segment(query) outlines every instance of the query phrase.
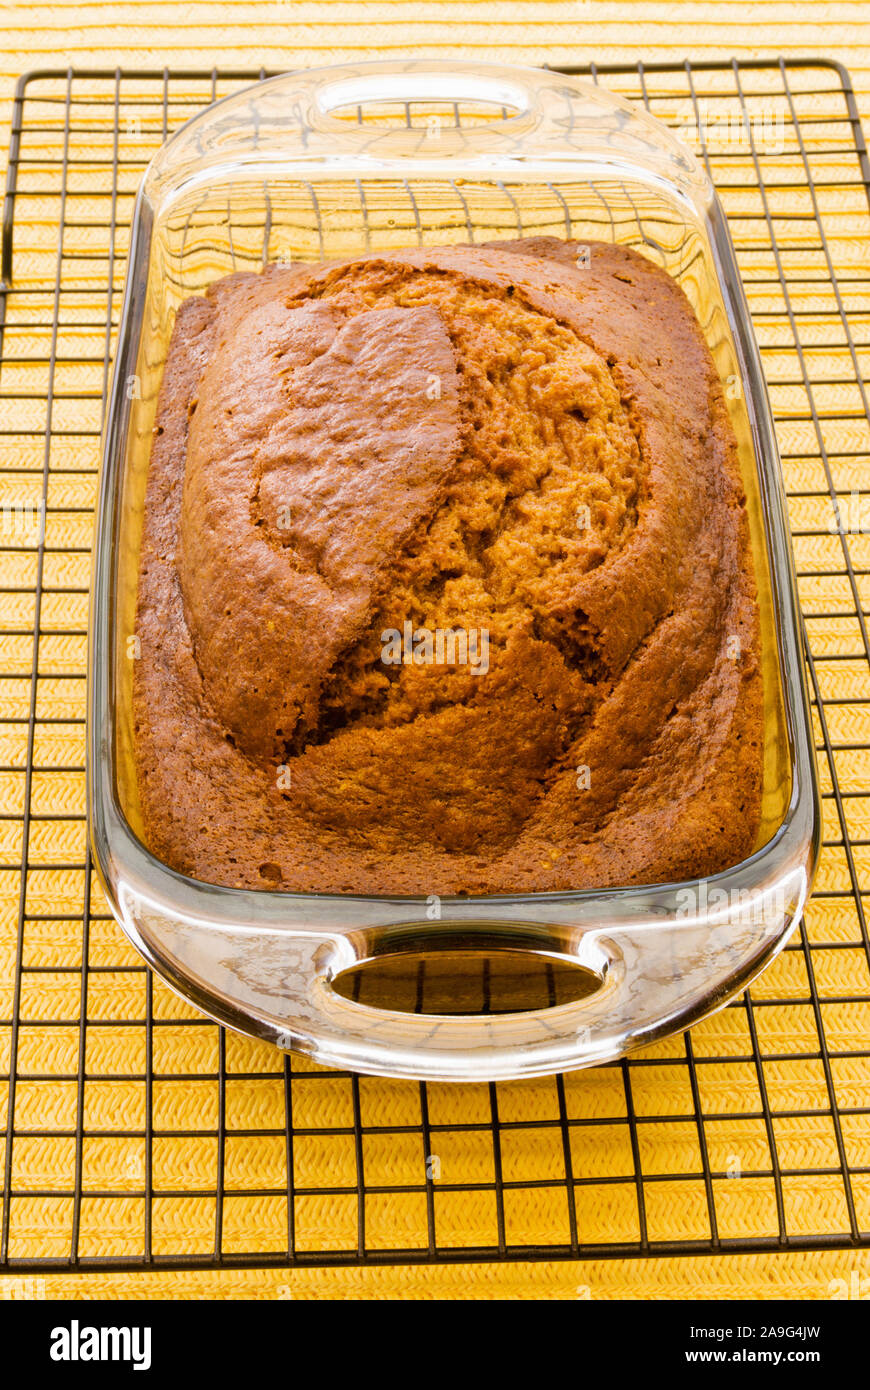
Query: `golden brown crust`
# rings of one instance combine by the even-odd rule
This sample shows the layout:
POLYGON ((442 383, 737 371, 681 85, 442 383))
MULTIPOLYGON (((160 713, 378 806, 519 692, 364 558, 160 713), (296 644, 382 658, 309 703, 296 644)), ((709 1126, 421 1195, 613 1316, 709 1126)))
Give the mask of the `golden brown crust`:
POLYGON ((735 444, 712 361, 684 295, 665 273, 627 249, 593 244, 591 268, 579 266, 572 243, 543 240, 405 251, 338 265, 229 278, 179 312, 163 381, 149 475, 137 621, 141 647, 134 692, 139 783, 149 845, 174 868, 211 882, 317 891, 420 893, 542 891, 670 880, 713 873, 750 853, 759 823, 762 713, 757 606, 735 444), (385 633, 442 634, 418 646, 418 661, 384 662, 385 633))

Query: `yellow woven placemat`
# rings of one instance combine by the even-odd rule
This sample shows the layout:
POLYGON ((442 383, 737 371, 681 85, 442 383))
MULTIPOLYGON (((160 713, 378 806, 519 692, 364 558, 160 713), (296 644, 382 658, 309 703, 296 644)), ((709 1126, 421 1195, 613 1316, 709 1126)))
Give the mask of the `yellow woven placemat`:
MULTIPOLYGON (((823 720, 818 719, 827 842, 803 941, 783 955, 752 990, 752 1008, 741 1005, 617 1068, 490 1089, 420 1086, 332 1076, 296 1059, 291 1065, 292 1147, 286 1143, 286 1079, 278 1053, 220 1032, 144 973, 84 867, 83 752, 86 586, 106 343, 105 311, 118 305, 131 200, 143 159, 160 134, 145 101, 153 87, 122 87, 119 195, 112 200, 111 84, 80 84, 65 172, 63 259, 58 259, 64 86, 33 87, 21 144, 13 271, 0 390, 0 508, 26 522, 21 503, 38 501, 49 427, 46 545, 38 612, 37 682, 32 683, 38 559, 26 535, 0 558, 1 854, 0 882, 0 1179, 9 1166, 8 1257, 22 1267, 0 1278, 1 1296, 480 1297, 867 1296, 870 1256, 853 1250, 663 1258, 368 1268, 62 1273, 24 1267, 31 1258, 102 1260, 182 1256, 281 1255, 291 1233, 297 1253, 360 1260, 360 1173, 365 1177, 363 1252, 436 1248, 565 1247, 575 1229, 582 1245, 661 1249, 660 1242, 845 1239, 853 1226, 870 1232, 870 975, 860 906, 867 876, 870 669, 854 596, 866 605, 868 538, 831 535, 829 480, 841 494, 859 489, 868 427, 858 379, 867 362, 867 204, 837 78, 821 69, 793 78, 805 149, 790 136, 785 156, 763 165, 769 200, 762 222, 751 163, 713 158, 738 245, 777 416, 823 720), (420 1137, 422 1104, 441 1175, 427 1204, 420 1137), (5 1150, 9 1066, 16 1074, 13 1149, 5 1150), (18 1032, 11 1030, 16 963, 21 967, 18 1032), (787 249, 776 268, 770 233, 787 249), (574 1182, 566 1185, 565 1132, 574 1182)), ((539 6, 524 58, 567 58, 565 6, 539 6), (545 11, 562 25, 559 52, 543 52, 545 11)), ((180 85, 172 109, 209 98, 208 84, 180 85)), ((386 7, 329 5, 360 35, 360 16, 386 7)), ((74 8, 71 43, 77 62, 88 43, 74 8)), ((253 61, 248 43, 225 48, 229 61, 253 61)), ((477 52, 485 32, 475 4, 472 35, 477 52)), ((674 79, 674 103, 685 98, 685 79, 674 79)))

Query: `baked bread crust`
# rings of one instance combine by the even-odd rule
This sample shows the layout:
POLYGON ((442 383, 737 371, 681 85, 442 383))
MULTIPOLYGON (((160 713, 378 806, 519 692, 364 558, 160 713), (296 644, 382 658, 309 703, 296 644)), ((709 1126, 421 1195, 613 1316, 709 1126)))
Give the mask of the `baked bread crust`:
POLYGON ((716 372, 687 300, 667 274, 628 249, 593 243, 590 266, 578 265, 576 244, 549 239, 401 251, 339 264, 228 277, 179 310, 161 388, 147 488, 137 616, 141 652, 134 679, 135 750, 148 847, 175 869, 211 883, 308 891, 432 894, 548 891, 678 880, 715 873, 751 853, 759 824, 763 717, 757 603, 736 446, 716 372), (445 652, 407 635, 465 633, 466 661, 450 637, 445 652), (402 634, 403 660, 384 662, 386 633, 402 634))

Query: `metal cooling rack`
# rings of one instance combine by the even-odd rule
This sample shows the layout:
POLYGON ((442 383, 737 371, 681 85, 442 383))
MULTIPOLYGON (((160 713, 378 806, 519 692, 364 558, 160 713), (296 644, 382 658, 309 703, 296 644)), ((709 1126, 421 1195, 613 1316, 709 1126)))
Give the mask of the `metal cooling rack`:
POLYGON ((516 1118, 517 1087, 479 1086, 464 1121, 447 1121, 434 1089, 406 1084, 401 1112, 370 1104, 369 1083, 273 1054, 251 1056, 209 1021, 164 1005, 163 985, 125 952, 92 878, 84 837, 83 738, 88 546, 109 357, 117 324, 133 195, 148 159, 178 124, 212 100, 268 74, 264 71, 40 71, 24 76, 15 96, 3 223, 0 307, 0 486, 4 499, 25 488, 44 516, 44 537, 4 544, 7 582, 0 679, 2 880, 18 908, 0 922, 0 1099, 2 1218, 0 1269, 193 1267, 600 1257, 870 1246, 870 953, 864 897, 870 887, 870 661, 870 543, 835 500, 858 490, 870 419, 863 375, 870 361, 869 162, 848 73, 815 59, 580 68, 672 123, 699 122, 700 148, 729 215, 771 389, 793 519, 825 806, 826 843, 816 896, 775 977, 769 973, 720 1017, 735 1027, 692 1033, 601 1071, 621 1099, 613 1114, 582 1113, 570 1076, 534 1083, 547 1102, 537 1118, 516 1118), (456 1186, 429 1174, 397 1187, 367 1165, 370 1141, 419 1142, 421 1162, 448 1132, 479 1138, 491 1156, 485 1176, 456 1186), (729 1174, 723 1149, 755 1127, 770 1157, 742 1172, 768 1193, 767 1218, 736 1233, 728 1218, 729 1174), (493 1211, 490 1237, 452 1245, 439 1223, 440 1195, 459 1191, 493 1211), (310 1138, 352 1148, 354 1180, 306 1186, 297 1155, 310 1138), (300 1233, 301 1203, 325 1199, 352 1206, 352 1236, 339 1248, 300 1233), (216 1106, 194 1130, 172 1130, 160 1095, 166 1082, 217 1089, 216 1106), (168 1138, 213 1145, 215 1164, 170 1184, 156 1167, 157 1146, 168 1138), (209 1220, 174 1254, 157 1232, 156 1203, 207 1203, 209 1220), (278 1179, 245 1185, 227 1165, 236 1139, 279 1146, 278 1179), (424 1214, 406 1245, 383 1243, 371 1206, 413 1194, 424 1214), (594 1146, 616 1129, 627 1142, 632 1171, 605 1175, 575 1151, 579 1133, 594 1146), (522 1177, 507 1159, 517 1138, 553 1142, 560 1168, 544 1179, 522 1177), (191 1072, 162 1072, 167 1028, 209 1040, 191 1072), (587 1213, 616 1183, 623 1188, 633 1216, 623 1229, 594 1230, 587 1213), (268 1084, 282 1100, 241 1126, 232 1111, 235 1083, 268 1084), (112 1140, 133 1146, 133 1166, 95 1182, 87 1146, 112 1140), (230 1203, 242 1197, 274 1212, 271 1234, 247 1241, 235 1226, 230 1203), (519 1199, 546 1205, 555 1193, 561 1205, 542 1236, 525 1238, 511 1215, 519 1199), (137 1105, 103 1116, 93 1096, 112 1085, 136 1088, 137 1105), (714 1078, 730 1066, 752 1080, 751 1099, 717 1094, 714 1078), (809 1216, 794 1195, 797 1182, 829 1193, 823 1217, 809 1216), (781 149, 756 139, 761 108, 781 119, 781 149), (119 1071, 113 1045, 136 1038, 142 1067, 119 1071), (828 1148, 794 1145, 793 1135, 826 1126, 828 1148), (669 1101, 666 1114, 648 1109, 649 1077, 669 1101), (733 144, 720 140, 722 114, 747 136, 733 144), (792 1067, 810 1068, 812 1080, 781 1086, 792 1067), (661 1223, 661 1195, 687 1218, 661 1223), (99 1239, 99 1213, 122 1234, 99 1239), (34 1008, 36 999, 57 1001, 50 1016, 34 1008), (681 1162, 687 1134, 698 1160, 681 1162), (679 1130, 669 1163, 661 1155, 679 1130), (794 1020, 777 1033, 773 1017, 794 1020))

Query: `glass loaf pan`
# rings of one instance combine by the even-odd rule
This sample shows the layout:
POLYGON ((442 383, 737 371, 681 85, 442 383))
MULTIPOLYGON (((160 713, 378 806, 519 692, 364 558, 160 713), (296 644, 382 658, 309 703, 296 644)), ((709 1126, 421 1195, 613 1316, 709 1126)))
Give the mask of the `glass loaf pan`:
POLYGON ((818 850, 820 817, 792 560, 778 457, 766 389, 725 220, 711 183, 688 150, 665 126, 595 86, 548 71, 455 63, 383 61, 282 76, 230 96, 188 122, 153 159, 138 193, 104 449, 93 575, 89 664, 88 797, 92 852, 112 909, 132 943, 172 987, 220 1022, 333 1066, 391 1076, 462 1080, 531 1076, 602 1062, 690 1024, 725 1004, 782 948, 807 899, 818 850), (649 256, 680 282, 691 302, 724 382, 745 482, 761 610, 765 711, 762 823, 755 852, 743 863, 708 880, 648 887, 440 900, 236 890, 187 879, 157 860, 143 845, 132 756, 132 637, 145 486, 158 390, 177 306, 223 275, 273 261, 338 259, 402 246, 507 239, 521 234, 622 242, 649 256), (410 976, 424 982, 463 975, 468 993, 447 988, 447 1003, 406 996, 410 976))

